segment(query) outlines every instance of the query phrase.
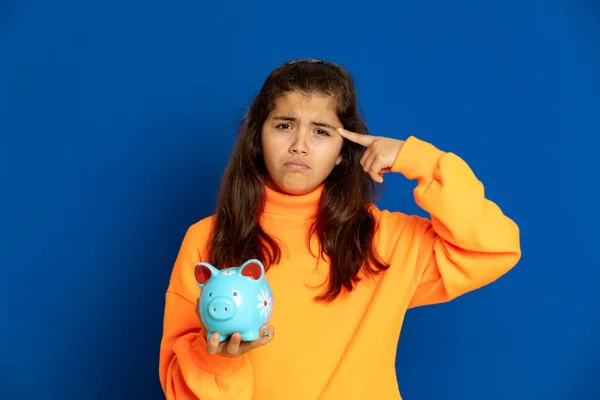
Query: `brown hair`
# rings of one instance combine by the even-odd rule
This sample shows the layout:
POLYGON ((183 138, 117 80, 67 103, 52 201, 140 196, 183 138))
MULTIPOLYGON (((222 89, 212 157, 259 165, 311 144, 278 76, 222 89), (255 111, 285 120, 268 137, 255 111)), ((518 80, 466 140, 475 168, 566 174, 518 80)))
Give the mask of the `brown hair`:
MULTIPOLYGON (((281 253, 278 244, 261 227, 259 221, 264 203, 264 188, 267 173, 261 149, 261 130, 263 124, 274 107, 277 97, 289 92, 313 93, 331 96, 335 101, 337 115, 345 129, 367 135, 368 130, 359 113, 353 80, 349 73, 336 64, 317 60, 303 59, 284 64, 270 73, 241 122, 236 143, 222 180, 216 210, 214 229, 208 244, 210 263, 218 268, 239 265, 251 258, 259 258, 267 269, 273 264, 279 262, 281 253)), ((360 279, 359 274, 361 270, 368 274, 374 274, 389 267, 376 254, 373 244, 373 239, 376 229, 376 220, 367 208, 376 195, 376 187, 370 176, 363 171, 360 160, 365 148, 345 139, 342 149, 343 160, 325 180, 317 214, 309 235, 317 234, 320 245, 320 256, 326 255, 330 260, 330 271, 327 290, 316 299, 331 301, 345 288, 350 291, 360 279)))

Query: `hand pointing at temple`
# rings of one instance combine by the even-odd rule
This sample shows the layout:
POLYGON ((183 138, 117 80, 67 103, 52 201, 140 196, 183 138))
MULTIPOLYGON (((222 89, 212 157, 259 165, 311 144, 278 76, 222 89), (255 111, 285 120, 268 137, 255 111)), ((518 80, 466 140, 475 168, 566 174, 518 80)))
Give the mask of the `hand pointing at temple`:
POLYGON ((370 175, 375 182, 383 183, 383 173, 389 172, 404 142, 403 140, 394 139, 390 138, 360 134, 340 128, 338 131, 341 136, 348 140, 366 147, 367 148, 360 161, 364 171, 370 175))

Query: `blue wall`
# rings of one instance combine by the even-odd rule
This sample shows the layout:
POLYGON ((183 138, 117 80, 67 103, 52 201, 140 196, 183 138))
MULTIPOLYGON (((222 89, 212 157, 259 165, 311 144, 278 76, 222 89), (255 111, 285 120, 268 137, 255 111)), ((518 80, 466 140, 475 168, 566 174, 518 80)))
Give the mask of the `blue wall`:
MULTIPOLYGON (((354 72, 364 113, 374 134, 402 138, 413 134, 464 157, 486 185, 486 193, 521 225, 523 257, 518 267, 495 284, 448 304, 409 311, 399 348, 397 369, 405 399, 516 400, 598 399, 600 362, 599 263, 596 255, 598 232, 598 140, 600 121, 600 7, 589 1, 532 1, 462 2, 428 1, 405 5, 313 1, 266 5, 240 1, 116 2, 3 0, 0 4, 0 192, 2 246, 0 292, 0 399, 161 399, 157 365, 165 288, 185 228, 211 212, 220 175, 230 150, 239 117, 269 71, 281 62, 295 57, 320 57, 340 62, 354 72)), ((389 178, 381 207, 422 214, 411 199, 413 183, 396 175, 389 178)))

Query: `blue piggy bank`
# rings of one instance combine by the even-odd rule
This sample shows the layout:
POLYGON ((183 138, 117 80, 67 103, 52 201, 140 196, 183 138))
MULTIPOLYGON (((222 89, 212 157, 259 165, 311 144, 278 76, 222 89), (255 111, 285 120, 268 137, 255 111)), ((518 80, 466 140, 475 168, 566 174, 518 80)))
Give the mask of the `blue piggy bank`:
POLYGON ((264 266, 259 260, 251 259, 240 266, 219 270, 208 263, 200 262, 195 267, 195 278, 201 289, 201 293, 198 303, 198 313, 206 329, 207 339, 215 332, 220 334, 221 342, 234 333, 241 333, 244 341, 258 340, 260 330, 270 319, 273 309, 273 298, 270 286, 266 280, 264 266))

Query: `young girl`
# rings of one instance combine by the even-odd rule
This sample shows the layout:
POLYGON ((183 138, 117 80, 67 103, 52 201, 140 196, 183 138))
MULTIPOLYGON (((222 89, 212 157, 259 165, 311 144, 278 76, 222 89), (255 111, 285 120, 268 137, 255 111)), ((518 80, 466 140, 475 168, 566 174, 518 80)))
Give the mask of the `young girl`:
POLYGON ((356 94, 350 74, 335 64, 316 60, 297 60, 278 67, 270 74, 242 122, 234 152, 225 172, 215 214, 192 225, 186 234, 174 266, 166 297, 163 337, 160 350, 160 380, 167 399, 312 400, 401 399, 395 372, 396 349, 406 309, 448 301, 492 282, 510 270, 520 259, 519 228, 496 204, 484 197, 484 187, 461 158, 412 136, 402 140, 369 135, 357 111, 356 94), (216 333, 207 341, 196 311, 199 294, 193 267, 202 260, 218 268, 237 266, 252 258, 259 258, 267 269, 266 277, 272 288, 275 305, 269 326, 262 329, 260 340, 242 343, 239 333, 220 343, 216 333), (377 209, 374 203, 375 188, 385 173, 399 173, 418 183, 413 193, 417 204, 431 215, 430 219, 377 209))

